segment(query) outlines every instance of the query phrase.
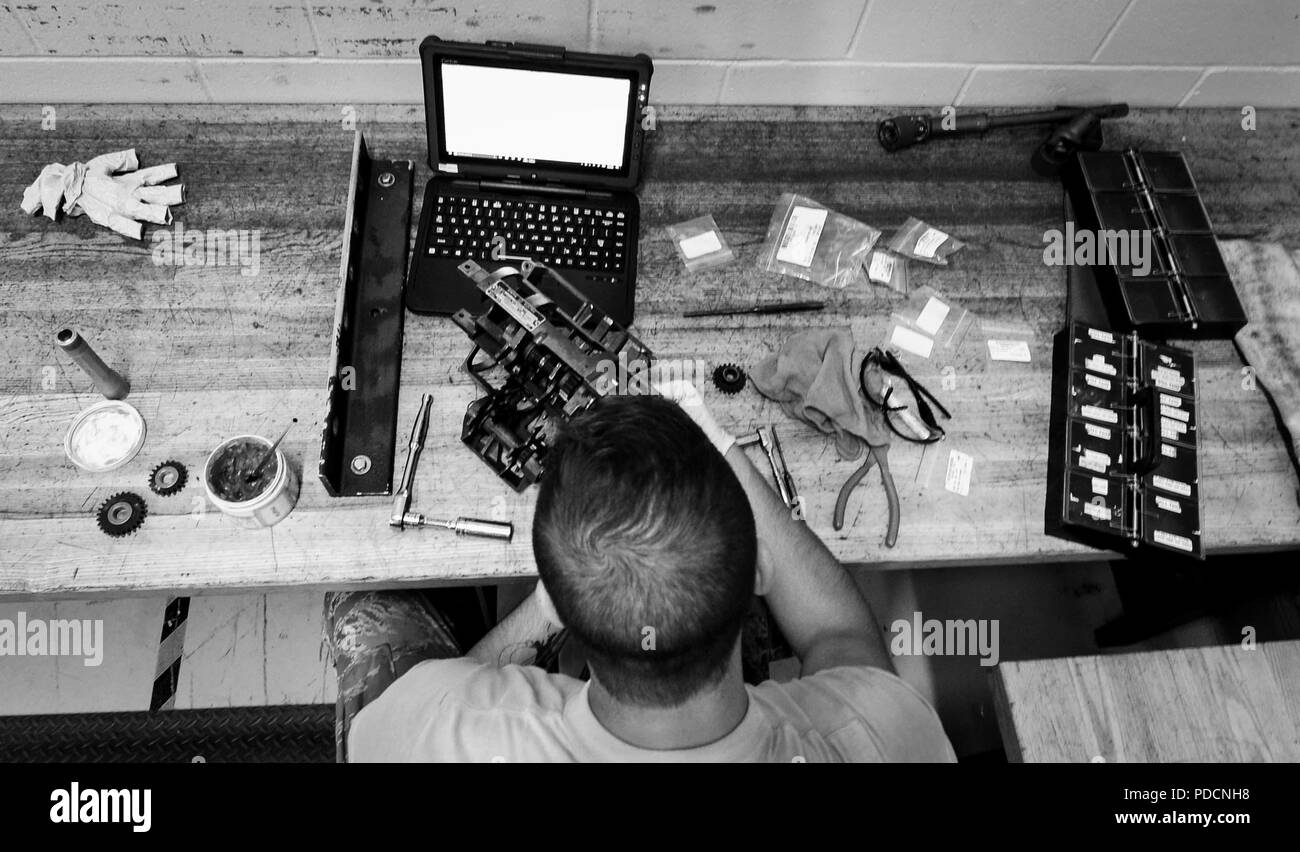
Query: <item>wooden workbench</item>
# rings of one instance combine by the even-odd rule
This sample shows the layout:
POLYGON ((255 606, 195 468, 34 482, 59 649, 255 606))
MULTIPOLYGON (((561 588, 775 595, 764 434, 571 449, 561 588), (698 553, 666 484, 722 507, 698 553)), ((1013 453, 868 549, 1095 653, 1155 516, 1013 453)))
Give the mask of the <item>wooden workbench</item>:
POLYGON ((1260 643, 1251 650, 1235 645, 1114 655, 1002 663, 993 676, 995 704, 1009 760, 1020 762, 1300 762, 1300 642, 1260 643))
MULTIPOLYGON (((459 443, 460 424, 473 388, 460 369, 468 339, 447 320, 407 315, 398 437, 404 438, 422 391, 436 398, 413 507, 435 517, 463 514, 511 519, 518 530, 513 545, 387 528, 388 499, 330 499, 315 477, 352 137, 337 106, 60 106, 56 130, 43 131, 39 106, 0 106, 0 524, 0 594, 49 595, 448 583, 529 575, 534 569, 529 540, 533 494, 515 495, 459 443), (47 162, 65 162, 135 145, 143 166, 177 161, 188 199, 176 216, 186 229, 256 229, 261 233, 258 275, 243 275, 238 267, 158 266, 151 261, 153 225, 142 244, 126 240, 83 219, 56 224, 18 211, 21 192, 47 162), (302 496, 292 516, 271 530, 240 530, 204 501, 197 481, 203 461, 220 439, 239 433, 275 434, 297 416, 286 450, 305 472, 302 496), (75 327, 133 383, 130 399, 148 421, 148 441, 135 461, 110 474, 87 474, 64 458, 62 439, 73 414, 98 399, 86 377, 55 349, 55 332, 75 327), (133 536, 112 540, 98 531, 91 513, 109 494, 128 489, 148 497, 149 519, 133 536), (179 496, 156 498, 145 485, 151 467, 173 457, 190 467, 190 486, 179 496)), ((882 287, 834 291, 756 271, 754 262, 778 194, 797 191, 890 232, 913 214, 968 242, 947 270, 913 266, 914 284, 931 286, 986 320, 1034 331, 1032 364, 989 363, 975 337, 950 364, 909 363, 954 413, 947 442, 929 450, 896 444, 890 456, 903 501, 898 547, 884 548, 884 499, 875 476, 855 494, 844 531, 830 531, 835 493, 855 464, 838 460, 829 442, 748 390, 734 397, 705 393, 719 420, 739 432, 776 422, 812 526, 844 561, 884 568, 1091 558, 1098 552, 1043 534, 1051 335, 1064 321, 1064 270, 1042 263, 1043 232, 1061 225, 1060 185, 1034 177, 1026 165, 1041 131, 1019 130, 886 155, 873 139, 879 111, 848 109, 664 109, 648 141, 636 329, 658 357, 752 365, 796 330, 812 326, 851 326, 862 345, 877 343, 903 298, 882 287), (662 226, 711 212, 740 255, 737 263, 693 278, 685 273, 662 226), (758 299, 828 298, 824 314, 685 320, 683 310, 758 299), (976 460, 969 498, 944 491, 941 472, 950 447, 976 460)), ((1249 388, 1230 342, 1199 343, 1205 539, 1211 554, 1300 546, 1296 477, 1262 394, 1249 388)), ((1219 232, 1300 243, 1299 112, 1261 112, 1256 132, 1242 132, 1235 111, 1141 111, 1107 126, 1110 144, 1185 150, 1219 232)), ((417 161, 413 232, 428 171, 421 108, 367 106, 356 111, 373 153, 417 161)))

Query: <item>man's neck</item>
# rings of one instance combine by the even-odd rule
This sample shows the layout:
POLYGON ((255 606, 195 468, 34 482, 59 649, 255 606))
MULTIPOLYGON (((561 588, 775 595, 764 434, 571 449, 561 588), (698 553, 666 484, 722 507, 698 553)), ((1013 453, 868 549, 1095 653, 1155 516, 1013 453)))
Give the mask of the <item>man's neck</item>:
POLYGON ((592 678, 589 691, 589 699, 592 712, 603 727, 626 743, 641 748, 658 750, 683 749, 703 746, 720 740, 736 728, 748 712, 749 697, 737 665, 714 687, 694 696, 682 705, 670 708, 640 707, 619 702, 601 686, 597 677, 592 678))

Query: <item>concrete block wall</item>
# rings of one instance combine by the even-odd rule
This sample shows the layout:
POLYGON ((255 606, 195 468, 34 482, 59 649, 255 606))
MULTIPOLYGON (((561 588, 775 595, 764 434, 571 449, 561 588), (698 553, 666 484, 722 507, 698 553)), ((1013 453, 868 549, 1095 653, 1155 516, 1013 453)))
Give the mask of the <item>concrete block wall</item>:
POLYGON ((428 33, 452 40, 522 40, 604 52, 646 52, 657 61, 651 100, 661 104, 959 105, 1008 106, 1117 100, 1148 106, 1300 107, 1300 0, 745 0, 270 0, 0 0, 0 102, 416 102, 423 100, 416 47, 428 33))

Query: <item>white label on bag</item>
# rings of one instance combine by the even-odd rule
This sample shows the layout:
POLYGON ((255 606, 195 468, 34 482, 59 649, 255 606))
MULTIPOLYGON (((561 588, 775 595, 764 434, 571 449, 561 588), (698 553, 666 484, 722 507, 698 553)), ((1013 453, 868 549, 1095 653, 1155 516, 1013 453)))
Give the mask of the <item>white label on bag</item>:
POLYGON ((1089 423, 1085 423, 1085 428, 1088 435, 1092 437, 1108 441, 1112 438, 1112 433, 1108 428, 1089 423))
POLYGON ((891 339, 891 345, 897 346, 922 358, 929 358, 933 347, 933 340, 927 336, 900 325, 895 327, 891 339))
POLYGON ((1088 332, 1089 337, 1096 341, 1111 344, 1115 344, 1115 339, 1112 333, 1090 328, 1089 327, 1088 332))
POLYGON ((1100 477, 1091 477, 1091 484, 1093 493, 1098 495, 1105 496, 1108 494, 1108 480, 1100 477))
POLYGON ((949 306, 937 298, 931 296, 914 323, 923 331, 932 336, 936 335, 944 320, 950 311, 949 306))
POLYGON ((777 260, 805 267, 810 267, 828 214, 828 210, 795 205, 788 221, 776 256, 777 260))
POLYGON ((1161 417, 1161 427, 1162 435, 1167 433, 1175 438, 1175 439, 1188 431, 1188 427, 1184 423, 1179 420, 1173 419, 1166 417, 1161 417))
POLYGON ((722 246, 716 232, 709 230, 691 237, 679 240, 679 246, 684 256, 688 259, 694 259, 706 254, 720 251, 722 246))
POLYGON ((934 258, 937 250, 948 238, 947 234, 934 228, 929 228, 917 239, 914 249, 914 254, 921 257, 934 258))
POLYGON ((1190 539, 1182 536, 1158 530, 1153 530, 1153 540, 1157 543, 1172 547, 1189 552, 1193 551, 1194 547, 1190 539))
POLYGON ((1167 407, 1180 408, 1182 404, 1182 398, 1163 393, 1159 395, 1160 405, 1163 407, 1167 407))
POLYGON ((1099 521, 1109 522, 1113 516, 1110 508, 1104 505, 1089 502, 1083 504, 1083 510, 1085 514, 1099 521))
POLYGON ((544 318, 529 305, 516 293, 500 281, 496 281, 485 290, 485 295, 502 308, 528 332, 532 332, 544 322, 544 318))
POLYGON ((1112 387, 1110 380, 1106 379, 1087 373, 1085 376, 1085 380, 1088 385, 1106 391, 1110 391, 1112 387))
POLYGON ((973 457, 968 454, 955 450, 951 450, 948 462, 945 479, 945 489, 962 496, 968 496, 973 465, 973 457))
POLYGON ((1152 485, 1167 491, 1181 495, 1186 497, 1191 495, 1191 486, 1182 482, 1157 475, 1152 477, 1152 485))
POLYGON ((1173 418, 1184 422, 1188 422, 1190 418, 1190 413, 1182 409, 1162 405, 1161 410, 1162 417, 1173 418))
POLYGON ((990 338, 987 342, 991 360, 1027 363, 1031 362, 1031 354, 1028 342, 1023 341, 994 340, 990 338))
POLYGON ((1086 418, 1108 423, 1114 424, 1118 422, 1118 415, 1114 411, 1096 406, 1088 405, 1084 405, 1081 409, 1082 415, 1086 418))
POLYGON ((1162 453, 1165 457, 1174 458, 1178 457, 1176 448, 1168 444, 1162 444, 1162 453))
POLYGON ((1159 509, 1177 514, 1181 514, 1181 505, 1175 500, 1163 496, 1155 495, 1155 503, 1159 509))
POLYGON ((869 265, 868 276, 871 281, 883 284, 890 284, 893 279, 896 261, 894 257, 882 251, 874 251, 869 265))

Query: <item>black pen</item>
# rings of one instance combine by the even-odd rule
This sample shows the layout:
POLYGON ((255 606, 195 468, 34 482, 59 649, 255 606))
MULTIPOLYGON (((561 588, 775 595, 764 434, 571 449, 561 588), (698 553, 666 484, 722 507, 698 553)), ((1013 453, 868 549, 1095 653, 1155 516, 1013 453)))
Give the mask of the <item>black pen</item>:
POLYGON ((714 309, 690 311, 683 313, 684 318, 723 316, 745 314, 771 314, 819 311, 825 309, 825 302, 819 301, 801 301, 793 302, 761 304, 749 306, 733 306, 714 309))

